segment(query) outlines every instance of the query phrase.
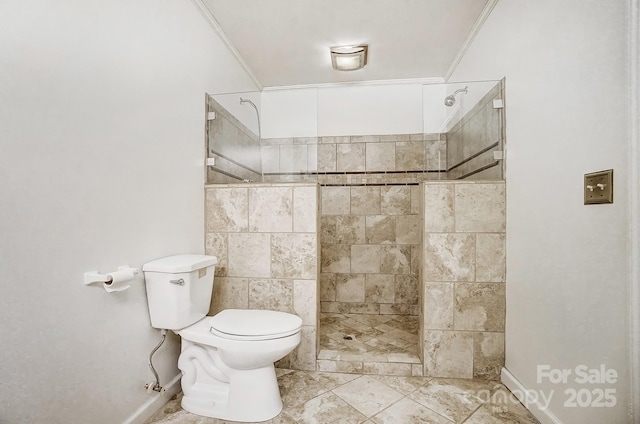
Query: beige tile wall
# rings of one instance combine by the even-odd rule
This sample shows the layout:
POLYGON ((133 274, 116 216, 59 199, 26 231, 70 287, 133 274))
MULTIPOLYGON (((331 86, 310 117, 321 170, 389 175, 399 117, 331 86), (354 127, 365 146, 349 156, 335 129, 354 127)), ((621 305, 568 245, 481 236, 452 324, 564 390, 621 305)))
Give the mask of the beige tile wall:
POLYGON ((437 172, 425 172, 432 171, 446 170, 446 136, 439 134, 394 134, 390 135, 346 136, 326 136, 314 138, 275 138, 262 140, 262 167, 266 181, 278 182, 285 181, 303 181, 316 180, 322 184, 362 184, 417 183, 424 180, 437 179, 442 176, 437 172))
POLYGON ((303 318, 302 339, 300 345, 289 355, 279 362, 280 366, 313 371, 316 367, 319 255, 318 230, 318 184, 293 184, 220 184, 206 186, 206 253, 217 256, 219 260, 216 272, 210 315, 229 308, 252 309, 269 309, 293 313, 303 318))
POLYGON ((321 190, 321 215, 320 240, 322 245, 321 258, 320 291, 321 312, 384 314, 400 314, 419 315, 419 264, 422 240, 421 235, 422 222, 420 189, 418 185, 384 186, 371 186, 324 186, 321 190))
POLYGON ((505 184, 501 182, 462 182, 428 182, 424 184, 423 297, 423 353, 424 375, 435 377, 497 379, 504 364, 505 297, 505 184))

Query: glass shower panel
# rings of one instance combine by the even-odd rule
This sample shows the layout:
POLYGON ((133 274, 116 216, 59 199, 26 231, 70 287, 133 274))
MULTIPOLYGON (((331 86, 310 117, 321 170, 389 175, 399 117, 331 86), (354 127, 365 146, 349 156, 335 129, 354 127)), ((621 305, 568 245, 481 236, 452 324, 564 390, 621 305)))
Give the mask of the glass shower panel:
POLYGON ((207 184, 213 184, 218 183, 257 182, 263 181, 260 146, 260 137, 259 114, 260 92, 248 92, 214 95, 207 95, 207 121, 206 132, 208 165, 207 170, 207 184))
POLYGON ((502 180, 504 173, 503 153, 505 140, 504 133, 504 80, 494 81, 466 82, 428 85, 423 86, 424 134, 439 134, 442 144, 437 151, 427 152, 432 159, 429 171, 439 170, 440 179, 502 180))

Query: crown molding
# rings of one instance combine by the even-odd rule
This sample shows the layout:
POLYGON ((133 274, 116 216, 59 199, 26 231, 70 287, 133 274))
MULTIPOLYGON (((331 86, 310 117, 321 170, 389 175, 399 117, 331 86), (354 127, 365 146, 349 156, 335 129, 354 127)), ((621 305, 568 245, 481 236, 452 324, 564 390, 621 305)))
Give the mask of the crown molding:
POLYGON ((232 54, 252 80, 258 88, 258 91, 262 90, 263 86, 259 81, 248 65, 244 60, 229 38, 223 30, 211 12, 206 6, 202 0, 192 0, 199 8, 211 26, 221 39, 227 48, 232 54))
POLYGON ((462 60, 470 46, 499 0, 489 0, 471 29, 461 48, 452 62, 447 72, 444 77, 444 81, 448 82, 462 60))

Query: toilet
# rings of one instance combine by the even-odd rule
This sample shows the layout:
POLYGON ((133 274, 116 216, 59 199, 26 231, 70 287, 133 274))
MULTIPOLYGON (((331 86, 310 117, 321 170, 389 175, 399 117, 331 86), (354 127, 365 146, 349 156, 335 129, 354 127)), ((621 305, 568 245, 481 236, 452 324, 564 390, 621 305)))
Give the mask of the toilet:
POLYGON ((177 364, 182 373, 182 408, 197 415, 238 422, 256 422, 268 420, 278 415, 282 409, 282 403, 273 363, 288 354, 300 343, 302 320, 298 316, 280 311, 228 309, 220 312, 214 316, 207 316, 213 290, 216 257, 204 255, 176 255, 147 263, 143 265, 151 323, 154 328, 172 330, 181 337, 181 352, 177 364))

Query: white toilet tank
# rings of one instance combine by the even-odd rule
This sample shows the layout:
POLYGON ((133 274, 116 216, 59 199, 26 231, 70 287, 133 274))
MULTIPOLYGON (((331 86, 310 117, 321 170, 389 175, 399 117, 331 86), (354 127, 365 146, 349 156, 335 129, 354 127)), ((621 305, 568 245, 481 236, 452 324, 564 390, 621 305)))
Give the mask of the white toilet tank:
POLYGON ((142 269, 144 273, 151 324, 155 328, 161 329, 178 330, 186 327, 205 317, 209 311, 214 281, 214 271, 217 260, 216 256, 200 255, 176 255, 156 260, 145 264, 142 269))

